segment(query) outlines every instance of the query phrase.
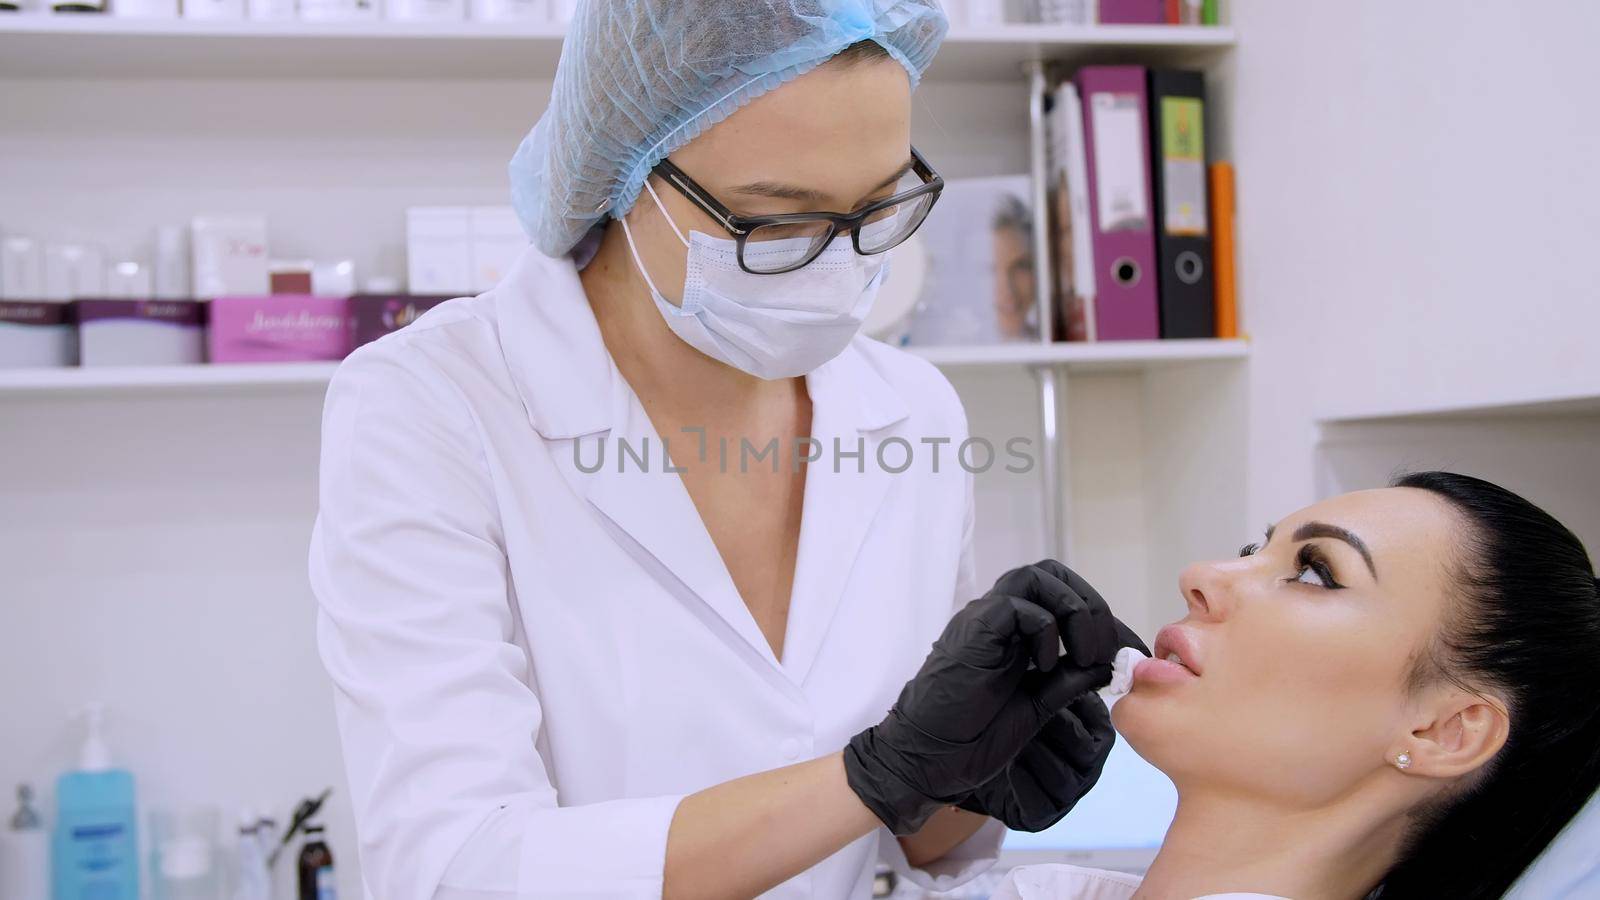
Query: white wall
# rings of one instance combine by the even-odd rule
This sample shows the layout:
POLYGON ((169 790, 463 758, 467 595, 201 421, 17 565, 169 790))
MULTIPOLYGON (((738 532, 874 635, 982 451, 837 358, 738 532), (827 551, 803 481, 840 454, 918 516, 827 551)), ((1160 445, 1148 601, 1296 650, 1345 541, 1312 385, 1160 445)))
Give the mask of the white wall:
MULTIPOLYGON (((320 389, 301 386, 246 394, 131 394, 87 397, 0 398, 0 633, 0 708, 6 716, 0 748, 0 786, 29 781, 40 791, 42 810, 52 810, 53 778, 76 759, 83 729, 68 724, 67 713, 93 699, 107 704, 108 739, 117 762, 133 770, 144 809, 217 805, 230 829, 241 806, 267 806, 285 826, 288 810, 300 797, 336 785, 339 792, 325 819, 337 859, 353 864, 355 852, 327 681, 315 654, 312 600, 304 576, 309 530, 315 508, 320 389)), ((359 897, 355 865, 346 865, 340 885, 346 896, 359 897)))
POLYGON ((1600 391, 1600 313, 1594 273, 1600 227, 1600 120, 1594 116, 1594 40, 1600 33, 1600 5, 1583 0, 1560 0, 1515 6, 1432 0, 1354 0, 1334 5, 1232 0, 1241 43, 1234 56, 1233 155, 1238 165, 1242 321, 1252 338, 1249 517, 1253 523, 1272 521, 1314 499, 1314 420, 1320 416, 1600 391))
POLYGON ((1511 487, 1559 519, 1585 542, 1592 559, 1600 559, 1600 427, 1600 411, 1592 409, 1559 414, 1535 413, 1437 417, 1340 424, 1325 428, 1316 453, 1316 490, 1322 496, 1383 484, 1399 472, 1442 469, 1474 475, 1511 487))
POLYGON ((547 83, 410 81, 403 86, 366 81, 150 80, 109 79, 90 81, 43 80, 7 83, 8 121, 0 142, 7 164, 0 171, 0 228, 55 239, 76 238, 101 243, 114 258, 149 258, 154 224, 184 223, 197 212, 262 212, 268 217, 271 252, 282 259, 352 256, 360 274, 404 275, 404 209, 407 205, 505 202, 505 164, 523 129, 542 110, 547 83))
MULTIPOLYGON (((0 132, 0 230, 54 240, 86 240, 103 245, 110 259, 150 258, 155 224, 186 222, 198 212, 261 212, 268 217, 270 253, 282 259, 352 257, 360 277, 376 274, 404 277, 404 209, 411 205, 508 203, 507 164, 521 137, 544 108, 548 82, 326 79, 320 80, 126 79, 0 81, 7 108, 0 132)), ((1026 98, 1013 83, 931 83, 919 92, 914 134, 942 171, 954 176, 1026 172, 1026 98)))

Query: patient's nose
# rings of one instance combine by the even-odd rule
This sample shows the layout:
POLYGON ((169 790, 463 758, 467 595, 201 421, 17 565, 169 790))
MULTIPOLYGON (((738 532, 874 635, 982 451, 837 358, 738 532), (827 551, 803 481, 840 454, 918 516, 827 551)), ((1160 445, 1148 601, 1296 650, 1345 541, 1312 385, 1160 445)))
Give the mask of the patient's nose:
POLYGON ((1180 587, 1191 614, 1196 617, 1217 620, 1224 618, 1231 607, 1230 599, 1232 594, 1232 576, 1222 564, 1201 561, 1187 566, 1180 576, 1180 587))

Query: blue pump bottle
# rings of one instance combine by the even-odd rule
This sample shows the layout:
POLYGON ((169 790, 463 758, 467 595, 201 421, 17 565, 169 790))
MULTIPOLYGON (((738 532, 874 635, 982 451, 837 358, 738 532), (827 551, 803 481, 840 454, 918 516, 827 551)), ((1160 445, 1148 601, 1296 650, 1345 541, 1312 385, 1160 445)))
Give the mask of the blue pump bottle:
POLYGON ((102 734, 102 707, 93 704, 86 712, 88 730, 78 769, 63 773, 56 782, 57 817, 52 842, 52 900, 139 900, 139 883, 134 782, 131 772, 113 767, 102 734))

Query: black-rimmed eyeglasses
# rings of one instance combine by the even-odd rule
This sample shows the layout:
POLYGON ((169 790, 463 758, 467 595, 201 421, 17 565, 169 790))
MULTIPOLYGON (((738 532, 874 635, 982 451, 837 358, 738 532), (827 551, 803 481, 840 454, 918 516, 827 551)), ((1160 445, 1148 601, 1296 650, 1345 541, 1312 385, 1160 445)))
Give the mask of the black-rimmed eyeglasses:
POLYGON ((652 171, 723 226, 736 243, 740 268, 753 274, 778 274, 799 269, 817 258, 840 232, 849 231, 855 252, 865 255, 878 254, 898 245, 917 230, 936 201, 945 183, 913 146, 910 171, 901 179, 892 195, 849 213, 817 212, 746 216, 734 213, 670 161, 662 159, 652 171))

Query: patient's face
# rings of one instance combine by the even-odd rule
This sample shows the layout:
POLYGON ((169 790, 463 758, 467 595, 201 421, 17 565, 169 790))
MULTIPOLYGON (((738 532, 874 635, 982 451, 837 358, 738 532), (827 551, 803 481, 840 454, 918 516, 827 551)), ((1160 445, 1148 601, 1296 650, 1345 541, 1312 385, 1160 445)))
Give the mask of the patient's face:
POLYGON ((1458 525, 1445 503, 1420 489, 1392 488, 1343 495, 1307 508, 1276 523, 1271 539, 1249 556, 1190 566, 1179 579, 1189 615, 1162 633, 1153 648, 1158 658, 1174 649, 1190 668, 1151 660, 1137 669, 1133 691, 1114 707, 1114 723, 1138 752, 1173 778, 1180 791, 1200 784, 1268 796, 1291 807, 1323 804, 1383 769, 1398 737, 1405 734, 1410 697, 1405 683, 1413 660, 1439 628, 1450 586, 1449 565, 1458 525), (1371 566, 1358 547, 1335 535, 1340 529, 1369 551, 1371 566))

